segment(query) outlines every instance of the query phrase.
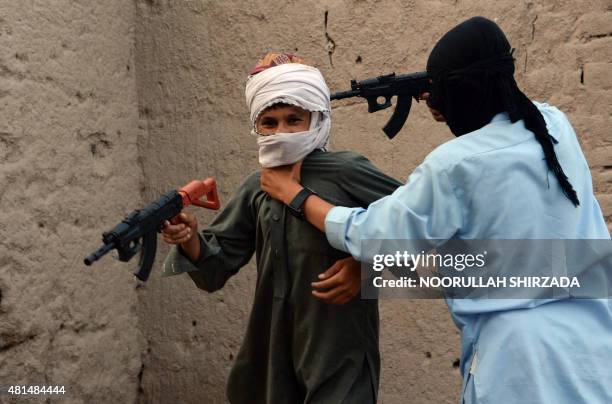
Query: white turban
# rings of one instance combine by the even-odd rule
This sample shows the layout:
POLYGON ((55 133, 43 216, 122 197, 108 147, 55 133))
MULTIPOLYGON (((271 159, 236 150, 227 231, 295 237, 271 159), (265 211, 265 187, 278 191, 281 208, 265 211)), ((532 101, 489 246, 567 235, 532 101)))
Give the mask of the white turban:
POLYGON ((330 113, 330 93, 324 79, 319 70, 313 67, 296 63, 286 63, 266 69, 250 77, 247 82, 245 93, 247 105, 250 110, 252 133, 257 134, 256 127, 256 122, 261 112, 273 104, 284 103, 297 106, 312 112, 310 127, 308 131, 294 133, 279 133, 272 135, 258 137, 259 153, 259 162, 264 167, 273 167, 294 163, 302 159, 312 151, 319 148, 327 149, 331 124, 330 113))

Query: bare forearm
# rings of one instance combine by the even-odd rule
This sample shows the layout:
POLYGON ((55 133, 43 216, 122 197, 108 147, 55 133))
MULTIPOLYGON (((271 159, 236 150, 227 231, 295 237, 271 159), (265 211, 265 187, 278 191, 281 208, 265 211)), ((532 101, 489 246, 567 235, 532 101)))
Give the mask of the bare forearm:
POLYGON ((192 262, 196 262, 200 256, 200 240, 198 235, 196 234, 187 241, 187 242, 180 244, 182 250, 192 262))
POLYGON ((325 232, 325 218, 329 212, 334 206, 325 201, 316 195, 312 195, 305 200, 304 207, 304 213, 307 220, 309 222, 320 230, 320 231, 325 232))

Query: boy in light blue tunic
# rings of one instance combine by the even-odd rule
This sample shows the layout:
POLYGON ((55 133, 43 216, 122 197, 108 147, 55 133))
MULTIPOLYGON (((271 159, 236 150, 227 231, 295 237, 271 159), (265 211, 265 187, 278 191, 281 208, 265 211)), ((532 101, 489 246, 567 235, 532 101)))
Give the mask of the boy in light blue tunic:
MULTIPOLYGON (((352 254, 357 260, 365 260, 361 241, 368 239, 403 239, 434 240, 554 239, 579 240, 598 239, 609 244, 610 235, 593 191, 589 169, 573 129, 564 114, 555 107, 530 101, 519 89, 513 77, 514 65, 510 45, 499 27, 485 18, 475 17, 453 28, 434 47, 428 61, 428 71, 433 79, 431 95, 425 96, 435 118, 445 121, 457 138, 436 148, 410 176, 407 182, 391 195, 373 203, 367 209, 335 207, 312 195, 303 203, 307 219, 325 232, 331 245, 352 254)), ((446 299, 453 318, 461 333, 461 371, 464 379, 462 403, 536 403, 541 404, 612 403, 612 302, 607 294, 588 299, 446 299)), ((287 204, 301 188, 288 169, 281 168, 262 172, 262 189, 287 204)), ((612 268, 604 268, 608 277, 612 268)))

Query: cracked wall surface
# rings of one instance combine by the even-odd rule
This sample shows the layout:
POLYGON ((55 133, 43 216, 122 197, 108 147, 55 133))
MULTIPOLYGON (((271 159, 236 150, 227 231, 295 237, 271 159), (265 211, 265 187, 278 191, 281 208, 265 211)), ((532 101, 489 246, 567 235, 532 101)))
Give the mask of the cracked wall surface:
MULTIPOLYGON (((612 147, 611 122, 612 4, 602 0, 497 1, 429 0, 320 0, 275 2, 247 0, 146 0, 93 2, 58 0, 0 2, 0 183, 2 187, 0 230, 0 384, 65 384, 69 393, 64 402, 225 403, 225 383, 246 327, 256 280, 255 268, 250 264, 213 295, 200 290, 185 276, 160 279, 160 265, 167 248, 159 242, 157 264, 148 283, 136 284, 127 266, 107 257, 88 269, 82 265, 83 256, 99 246, 100 235, 133 209, 190 180, 210 176, 217 178, 222 204, 257 163, 256 142, 248 133, 248 114, 243 94, 246 71, 268 50, 292 51, 311 60, 320 68, 332 90, 348 90, 350 81, 392 72, 423 71, 429 50, 440 36, 457 23, 476 14, 497 20, 515 48, 517 82, 531 98, 559 106, 572 121, 591 167, 595 190, 610 229, 612 225, 612 147)), ((442 300, 386 300, 380 302, 382 367, 380 398, 386 404, 457 402, 460 390, 458 333, 442 300)), ((433 121, 423 105, 414 105, 408 122, 392 142, 381 131, 392 111, 368 114, 365 102, 347 99, 333 105, 332 148, 360 151, 386 172, 402 180, 439 144, 452 138, 446 126, 433 121)), ((215 216, 213 211, 194 210, 204 226, 215 216)))
MULTIPOLYGON (((134 60, 134 5, 124 1, 88 2, 0 1, 0 187, 0 373, 0 385, 65 385, 66 395, 60 398, 47 396, 47 402, 77 403, 132 402, 137 396, 136 379, 141 362, 135 284, 125 267, 108 257, 89 269, 83 265, 83 257, 101 244, 101 231, 107 230, 140 203, 141 170, 138 164, 138 128, 134 60)), ((0 402, 25 402, 3 394, 0 402)))

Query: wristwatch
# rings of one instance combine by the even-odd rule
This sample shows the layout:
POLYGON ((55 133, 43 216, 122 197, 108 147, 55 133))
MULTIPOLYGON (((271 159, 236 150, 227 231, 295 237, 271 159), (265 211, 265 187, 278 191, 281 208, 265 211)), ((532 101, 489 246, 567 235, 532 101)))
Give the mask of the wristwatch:
POLYGON ((291 214, 301 220, 305 220, 305 216, 303 207, 306 200, 310 195, 318 195, 314 191, 304 186, 303 188, 294 198, 287 206, 288 209, 291 214))

